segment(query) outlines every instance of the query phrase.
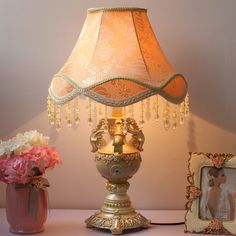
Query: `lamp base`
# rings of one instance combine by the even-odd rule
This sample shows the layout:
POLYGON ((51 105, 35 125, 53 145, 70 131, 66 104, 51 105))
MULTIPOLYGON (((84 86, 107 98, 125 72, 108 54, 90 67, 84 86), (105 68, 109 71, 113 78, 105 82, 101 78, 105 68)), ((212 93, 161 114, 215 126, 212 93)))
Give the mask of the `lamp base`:
POLYGON ((105 229, 109 229, 110 230, 112 234, 117 235, 122 234, 123 230, 130 229, 141 228, 145 228, 149 227, 150 221, 148 220, 143 216, 141 214, 134 211, 132 213, 126 214, 122 214, 116 213, 118 214, 112 214, 106 213, 101 210, 97 212, 86 220, 87 227, 93 227, 105 229))
POLYGON ((142 151, 142 146, 144 142, 144 136, 134 120, 130 118, 124 119, 120 117, 110 117, 107 121, 110 140, 106 141, 103 137, 104 131, 104 127, 106 123, 104 119, 100 121, 97 127, 93 132, 90 139, 93 148, 92 152, 96 152, 95 159, 96 166, 102 177, 108 180, 106 187, 108 192, 101 210, 96 213, 86 220, 87 227, 94 227, 104 229, 109 229, 114 234, 122 234, 123 230, 139 228, 147 228, 151 222, 135 211, 131 204, 127 191, 129 187, 127 180, 131 178, 137 171, 140 167, 141 159, 140 151, 142 151), (126 140, 127 133, 132 135, 129 141, 126 140))

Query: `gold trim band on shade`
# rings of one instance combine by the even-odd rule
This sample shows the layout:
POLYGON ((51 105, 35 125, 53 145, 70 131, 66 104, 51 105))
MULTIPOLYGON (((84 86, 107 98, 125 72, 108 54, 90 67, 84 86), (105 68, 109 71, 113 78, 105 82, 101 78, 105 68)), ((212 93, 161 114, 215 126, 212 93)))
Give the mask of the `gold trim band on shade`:
POLYGON ((143 8, 133 7, 99 7, 97 8, 90 8, 86 11, 89 13, 95 12, 98 11, 142 11, 147 12, 147 9, 143 8))

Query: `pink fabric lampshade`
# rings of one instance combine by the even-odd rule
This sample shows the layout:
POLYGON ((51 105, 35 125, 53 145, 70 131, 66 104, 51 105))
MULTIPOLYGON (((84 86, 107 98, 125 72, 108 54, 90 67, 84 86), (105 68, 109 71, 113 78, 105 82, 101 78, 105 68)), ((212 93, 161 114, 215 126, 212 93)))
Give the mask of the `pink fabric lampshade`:
POLYGON ((54 102, 58 104, 63 104, 82 94, 108 106, 125 106, 139 101, 155 94, 159 94, 172 103, 180 103, 184 100, 187 89, 187 84, 183 76, 175 71, 168 61, 161 49, 149 22, 146 9, 136 8, 98 8, 94 9, 88 9, 87 16, 79 38, 71 54, 59 72, 54 76, 49 89, 49 93, 54 102))

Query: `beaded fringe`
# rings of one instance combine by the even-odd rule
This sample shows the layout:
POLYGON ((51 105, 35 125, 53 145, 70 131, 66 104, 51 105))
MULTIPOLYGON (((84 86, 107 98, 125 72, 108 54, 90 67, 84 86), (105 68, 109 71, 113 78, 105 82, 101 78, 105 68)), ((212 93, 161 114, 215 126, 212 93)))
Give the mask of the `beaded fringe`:
MULTIPOLYGON (((144 126, 146 119, 146 114, 149 113, 156 123, 159 123, 161 116, 165 130, 169 130, 170 128, 177 129, 178 124, 183 125, 185 119, 189 114, 189 95, 187 94, 184 101, 178 105, 170 103, 163 98, 158 95, 153 96, 137 103, 123 108, 123 115, 125 120, 128 117, 135 117, 138 110, 139 114, 139 124, 141 128, 144 126)), ((50 96, 48 96, 47 101, 47 111, 50 124, 56 126, 56 130, 60 131, 62 124, 62 114, 63 114, 65 122, 69 128, 74 124, 79 125, 80 123, 80 105, 79 98, 77 97, 71 101, 64 105, 58 105, 54 103, 50 96)), ((87 97, 87 102, 86 107, 88 116, 87 120, 89 125, 91 126, 97 116, 107 119, 108 115, 108 111, 111 107, 98 103, 94 101, 87 97)))

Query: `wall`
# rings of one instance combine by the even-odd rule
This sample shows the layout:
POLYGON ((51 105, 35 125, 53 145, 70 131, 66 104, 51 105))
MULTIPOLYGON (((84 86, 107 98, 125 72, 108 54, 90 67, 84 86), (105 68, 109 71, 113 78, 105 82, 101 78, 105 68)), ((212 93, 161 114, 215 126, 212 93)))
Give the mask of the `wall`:
MULTIPOLYGON (((57 147, 63 159, 63 164, 47 175, 51 183, 50 192, 50 206, 60 208, 97 208, 102 204, 105 192, 104 184, 105 180, 101 178, 96 170, 93 160, 94 156, 90 151, 88 126, 86 120, 86 112, 82 113, 81 119, 83 123, 77 128, 65 128, 58 134, 53 128, 49 126, 45 110, 48 85, 52 76, 63 64, 70 52, 77 39, 85 17, 87 8, 99 6, 136 6, 148 8, 148 14, 154 30, 163 49, 170 61, 188 79, 191 104, 191 115, 186 123, 175 131, 166 132, 160 124, 156 124, 151 118, 145 125, 144 130, 146 137, 145 149, 142 154, 143 160, 140 170, 131 181, 131 185, 129 193, 135 207, 145 209, 184 209, 188 151, 195 151, 236 153, 236 111, 234 103, 236 96, 234 91, 236 86, 235 74, 236 70, 236 49, 235 45, 236 34, 233 29, 236 16, 234 12, 236 1, 232 0, 223 1, 219 0, 173 0, 101 1, 89 0, 85 2, 76 0, 64 1, 55 0, 29 1, 0 0, 0 112, 0 139, 5 139, 25 130, 36 129, 51 137, 51 144, 57 147)), ((0 207, 5 205, 5 185, 0 182, 0 207)))

